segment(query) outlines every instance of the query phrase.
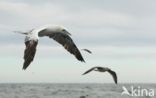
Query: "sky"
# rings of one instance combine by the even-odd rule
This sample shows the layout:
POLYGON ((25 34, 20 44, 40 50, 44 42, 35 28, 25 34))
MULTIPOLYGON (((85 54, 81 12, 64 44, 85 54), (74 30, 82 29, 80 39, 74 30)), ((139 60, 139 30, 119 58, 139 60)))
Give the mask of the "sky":
POLYGON ((156 83, 156 78, 152 78, 156 73, 156 45, 155 47, 156 39, 156 5, 156 0, 75 0, 73 3, 73 0, 0 0, 0 68, 1 66, 0 75, 0 83, 13 82, 19 82, 34 83, 38 82, 59 83, 113 83, 112 77, 108 73, 104 73, 92 72, 84 76, 81 74, 92 67, 96 66, 109 67, 117 73, 119 83, 156 83), (81 51, 86 63, 79 62, 75 57, 66 51, 63 47, 53 40, 48 38, 40 38, 35 58, 31 64, 26 71, 22 70, 23 62, 23 55, 25 47, 24 42, 24 36, 13 33, 13 31, 27 31, 31 29, 39 27, 46 24, 59 25, 64 27, 72 34, 72 38, 79 49, 80 50, 84 48, 91 50, 94 54, 89 54, 83 51, 81 51))

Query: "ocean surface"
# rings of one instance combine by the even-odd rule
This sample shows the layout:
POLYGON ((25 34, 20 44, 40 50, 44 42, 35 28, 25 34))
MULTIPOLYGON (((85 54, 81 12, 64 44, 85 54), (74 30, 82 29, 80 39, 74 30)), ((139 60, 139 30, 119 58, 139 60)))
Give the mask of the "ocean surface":
POLYGON ((90 84, 92 83, 86 84, 77 84, 71 83, 65 84, 41 83, 32 83, 34 84, 28 83, 11 83, 13 84, 7 83, 1 83, 0 86, 0 98, 156 98, 156 84, 117 84, 119 85, 111 84, 90 84), (132 92, 132 86, 134 91, 135 89, 135 93, 132 97, 132 95, 125 95, 127 94, 121 95, 121 94, 123 90, 122 87, 124 86, 131 94, 132 92), (148 95, 146 95, 146 93, 153 94, 150 90, 154 90, 154 96, 148 95), (148 90, 142 93, 141 92, 142 90, 148 90))

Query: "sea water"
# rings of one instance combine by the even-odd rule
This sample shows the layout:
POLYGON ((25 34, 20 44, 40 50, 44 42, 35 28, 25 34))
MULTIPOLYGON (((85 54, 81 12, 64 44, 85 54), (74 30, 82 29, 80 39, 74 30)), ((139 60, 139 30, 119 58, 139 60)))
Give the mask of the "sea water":
POLYGON ((117 84, 119 85, 113 84, 102 84, 92 83, 94 84, 88 83, 90 84, 84 83, 80 84, 76 83, 64 83, 66 84, 60 83, 20 83, 1 83, 0 86, 0 98, 156 98, 156 84, 117 84), (139 91, 141 92, 141 90, 145 90, 149 91, 146 93, 150 93, 150 89, 154 91, 154 95, 152 96, 144 94, 142 96, 140 95, 142 94, 137 92, 139 91), (129 95, 125 94, 122 95, 123 89, 123 87, 125 87, 129 93, 129 95), (135 92, 131 90, 132 86, 135 91, 135 92), (133 97, 132 94, 132 93, 135 93, 133 97))

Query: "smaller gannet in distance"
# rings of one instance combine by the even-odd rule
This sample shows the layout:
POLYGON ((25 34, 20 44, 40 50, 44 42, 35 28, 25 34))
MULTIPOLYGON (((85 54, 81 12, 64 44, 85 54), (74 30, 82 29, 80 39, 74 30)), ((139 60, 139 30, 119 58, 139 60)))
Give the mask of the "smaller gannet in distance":
POLYGON ((115 83, 117 84, 117 77, 116 72, 112 71, 110 68, 104 67, 94 67, 88 70, 84 73, 81 75, 84 75, 92 71, 105 72, 107 72, 111 74, 113 78, 115 83))

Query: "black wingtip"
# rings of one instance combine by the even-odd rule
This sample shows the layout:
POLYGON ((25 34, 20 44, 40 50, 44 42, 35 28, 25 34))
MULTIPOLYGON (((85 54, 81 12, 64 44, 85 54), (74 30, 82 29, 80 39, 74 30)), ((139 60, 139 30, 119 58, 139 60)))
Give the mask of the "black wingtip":
POLYGON ((86 63, 85 60, 83 60, 80 62, 86 63))
POLYGON ((22 70, 26 70, 25 66, 24 68, 23 66, 22 70))
POLYGON ((23 68, 22 68, 23 71, 27 70, 23 68))
POLYGON ((82 56, 76 57, 78 60, 84 63, 86 63, 82 56))
POLYGON ((116 79, 115 81, 114 79, 114 83, 117 85, 118 84, 116 79))
POLYGON ((79 52, 75 54, 75 56, 77 59, 78 60, 85 63, 85 61, 80 52, 78 51, 79 52))
POLYGON ((85 75, 85 73, 81 74, 84 75, 85 75))
POLYGON ((85 63, 85 61, 81 54, 77 56, 77 59, 80 60, 80 61, 85 63))
POLYGON ((29 66, 24 63, 22 70, 26 70, 27 68, 29 66))

